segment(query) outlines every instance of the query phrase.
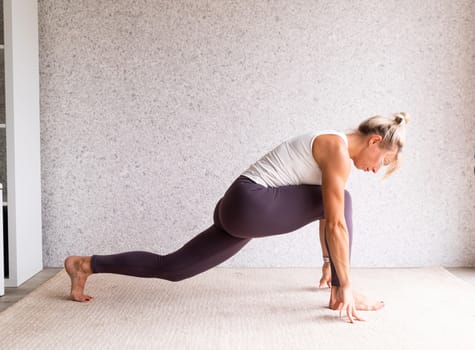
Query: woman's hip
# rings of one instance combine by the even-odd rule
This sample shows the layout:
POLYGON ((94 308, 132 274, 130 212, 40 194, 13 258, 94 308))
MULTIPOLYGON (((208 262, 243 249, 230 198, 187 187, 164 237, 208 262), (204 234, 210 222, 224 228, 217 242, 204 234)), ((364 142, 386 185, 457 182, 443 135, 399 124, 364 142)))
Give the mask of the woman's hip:
POLYGON ((238 237, 259 237, 290 232, 322 217, 323 213, 323 203, 320 185, 296 185, 277 187, 265 187, 244 176, 240 176, 232 184, 218 203, 215 209, 214 217, 215 223, 229 233, 238 237))

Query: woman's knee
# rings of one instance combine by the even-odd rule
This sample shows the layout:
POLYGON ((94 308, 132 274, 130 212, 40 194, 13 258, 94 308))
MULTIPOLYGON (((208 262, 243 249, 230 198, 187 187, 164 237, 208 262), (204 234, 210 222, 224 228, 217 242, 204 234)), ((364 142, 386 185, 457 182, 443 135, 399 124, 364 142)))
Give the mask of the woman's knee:
POLYGON ((223 199, 224 198, 221 198, 216 205, 214 210, 213 217, 213 223, 220 228, 222 228, 221 221, 219 215, 219 208, 221 203, 223 199))
POLYGON ((214 213, 214 224, 230 235, 239 238, 247 238, 246 234, 247 232, 245 225, 246 225, 246 220, 242 218, 245 216, 243 212, 244 212, 240 202, 229 198, 223 197, 217 204, 214 213))

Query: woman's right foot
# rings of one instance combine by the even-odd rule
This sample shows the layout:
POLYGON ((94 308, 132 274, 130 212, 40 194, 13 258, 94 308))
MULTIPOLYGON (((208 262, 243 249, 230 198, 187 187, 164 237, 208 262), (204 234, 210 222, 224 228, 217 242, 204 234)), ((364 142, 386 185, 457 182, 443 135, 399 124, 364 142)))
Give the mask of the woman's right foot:
POLYGON ((84 295, 84 290, 87 278, 92 274, 91 265, 91 257, 74 256, 70 256, 65 259, 64 265, 67 272, 71 280, 71 291, 70 296, 72 300, 80 302, 87 302, 93 299, 93 297, 88 295, 84 295))

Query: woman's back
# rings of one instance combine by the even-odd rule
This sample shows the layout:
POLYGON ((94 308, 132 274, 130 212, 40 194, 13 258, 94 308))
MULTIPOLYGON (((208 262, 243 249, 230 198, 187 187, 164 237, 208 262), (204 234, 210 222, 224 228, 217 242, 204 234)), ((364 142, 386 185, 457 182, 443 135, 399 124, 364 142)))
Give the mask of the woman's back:
POLYGON ((313 157, 312 148, 315 138, 321 135, 329 134, 338 135, 348 144, 346 134, 332 130, 318 131, 310 132, 293 137, 283 142, 265 155, 241 174, 249 178, 255 182, 266 187, 276 187, 288 185, 295 185, 306 184, 321 185, 322 177, 321 169, 313 157))

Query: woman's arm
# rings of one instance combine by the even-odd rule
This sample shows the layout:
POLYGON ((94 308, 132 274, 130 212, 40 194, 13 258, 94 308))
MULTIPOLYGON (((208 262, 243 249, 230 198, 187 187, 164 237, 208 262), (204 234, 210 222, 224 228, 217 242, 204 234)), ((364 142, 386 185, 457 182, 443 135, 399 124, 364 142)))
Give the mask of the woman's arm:
POLYGON ((346 181, 349 173, 349 163, 344 159, 344 155, 337 154, 337 156, 325 162, 321 165, 322 171, 322 186, 324 210, 325 215, 326 237, 332 258, 341 287, 351 287, 349 268, 349 241, 345 218, 344 217, 344 193, 346 181))
POLYGON ((344 207, 345 187, 350 171, 351 163, 346 145, 340 137, 335 135, 327 135, 317 138, 314 144, 314 156, 322 172, 322 185, 323 201, 325 217, 325 230, 326 238, 340 284, 337 294, 337 298, 341 301, 340 308, 341 311, 345 311, 350 321, 353 322, 353 318, 360 319, 356 312, 350 278, 349 259, 349 238, 344 213, 344 207))
POLYGON ((319 222, 319 235, 321 248, 323 257, 328 257, 329 255, 327 247, 325 241, 325 220, 323 219, 322 218, 319 222))

